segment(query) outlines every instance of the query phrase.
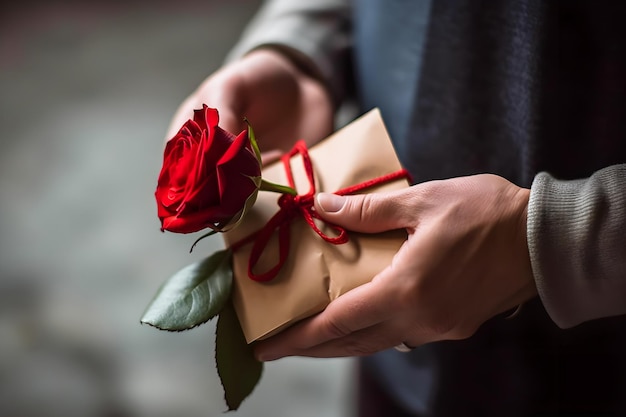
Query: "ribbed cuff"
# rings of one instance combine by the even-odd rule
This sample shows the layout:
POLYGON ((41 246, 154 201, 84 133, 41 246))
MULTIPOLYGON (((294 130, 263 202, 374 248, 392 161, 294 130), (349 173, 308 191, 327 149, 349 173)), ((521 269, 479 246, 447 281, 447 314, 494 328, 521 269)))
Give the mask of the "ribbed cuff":
POLYGON ((597 172, 589 179, 570 181, 560 181, 545 173, 537 174, 532 185, 528 210, 527 236, 531 261, 539 295, 548 313, 556 324, 563 328, 571 327, 588 320, 626 313, 626 165, 617 165, 597 172))

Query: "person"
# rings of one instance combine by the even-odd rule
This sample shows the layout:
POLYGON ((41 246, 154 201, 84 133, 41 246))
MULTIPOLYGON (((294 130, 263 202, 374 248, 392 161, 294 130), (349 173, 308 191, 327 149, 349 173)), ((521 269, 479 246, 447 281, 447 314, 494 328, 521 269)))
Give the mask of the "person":
POLYGON ((390 266, 368 283, 333 301, 326 310, 255 346, 255 352, 262 361, 293 355, 322 357, 359 356, 359 416, 521 416, 567 412, 626 414, 626 225, 626 25, 626 5, 620 2, 594 1, 545 2, 530 0, 511 2, 364 0, 265 1, 220 70, 210 76, 181 105, 172 119, 170 134, 202 103, 219 109, 223 127, 234 132, 243 129, 242 114, 254 124, 265 157, 270 159, 302 137, 312 144, 331 133, 338 112, 354 99, 360 112, 379 107, 402 162, 415 178, 415 185, 398 192, 351 196, 317 195, 315 208, 325 219, 353 230, 369 233, 405 227, 409 236, 390 266), (412 348, 407 354, 392 347, 412 348))

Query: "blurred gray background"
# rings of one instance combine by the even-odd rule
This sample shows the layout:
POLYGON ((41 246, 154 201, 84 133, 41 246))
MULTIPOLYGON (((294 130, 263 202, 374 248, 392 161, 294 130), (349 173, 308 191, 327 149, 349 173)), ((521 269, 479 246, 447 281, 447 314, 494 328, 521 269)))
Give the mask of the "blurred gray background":
MULTIPOLYGON (((169 120, 179 103, 218 66, 259 4, 258 0, 214 0, 71 2, 26 0, 0 8, 0 417, 36 417, 219 416, 226 409, 214 365, 214 322, 184 333, 171 334, 138 324, 140 316, 157 289, 170 274, 220 245, 220 239, 206 239, 191 256, 188 252, 192 236, 160 233, 153 193, 162 158, 162 142, 169 120)), ((354 365, 350 360, 323 360, 292 358, 268 364, 259 387, 234 415, 256 417, 330 417, 351 415, 354 365)))

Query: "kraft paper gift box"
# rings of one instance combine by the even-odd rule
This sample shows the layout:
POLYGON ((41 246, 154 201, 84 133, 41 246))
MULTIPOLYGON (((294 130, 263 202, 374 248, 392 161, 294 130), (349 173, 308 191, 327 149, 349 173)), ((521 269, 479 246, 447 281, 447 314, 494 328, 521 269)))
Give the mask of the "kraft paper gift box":
MULTIPOLYGON (((406 231, 399 230, 375 234, 364 234, 348 231, 348 243, 332 244, 322 239, 304 219, 302 215, 296 215, 290 222, 290 244, 287 258, 275 278, 267 282, 255 282, 248 275, 248 266, 253 244, 240 245, 233 253, 234 288, 233 301, 239 320, 248 343, 271 336, 300 320, 320 312, 333 300, 348 291, 368 281, 391 263, 392 258, 406 239, 406 231)), ((316 192, 332 192, 402 170, 378 109, 373 109, 309 149, 314 175, 316 192)), ((226 245, 231 246, 263 228, 279 209, 277 193, 260 191, 255 204, 236 228, 224 234, 226 245)), ((253 270, 257 275, 274 267, 279 257, 278 237, 272 236, 253 270)), ((308 193, 310 185, 305 174, 301 155, 290 158, 293 176, 298 194, 308 193)), ((282 185, 288 184, 285 168, 280 161, 262 169, 263 179, 282 185)), ((401 189, 409 185, 405 177, 368 188, 362 192, 375 192, 401 189)), ((337 233, 317 220, 320 229, 332 237, 337 233)))

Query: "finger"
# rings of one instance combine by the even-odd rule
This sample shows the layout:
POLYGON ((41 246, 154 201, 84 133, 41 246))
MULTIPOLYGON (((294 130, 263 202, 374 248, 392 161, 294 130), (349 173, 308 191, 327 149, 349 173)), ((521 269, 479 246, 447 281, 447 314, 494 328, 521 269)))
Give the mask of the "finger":
POLYGON ((217 109, 219 116, 219 126, 223 129, 235 135, 237 135, 246 128, 242 106, 235 98, 227 96, 220 96, 210 101, 214 105, 206 104, 217 109))
MULTIPOLYGON (((180 106, 167 129, 166 142, 173 138, 180 129, 188 120, 193 119, 193 114, 194 110, 202 108, 202 105, 207 103, 198 103, 192 99, 188 99, 180 106)), ((223 129, 235 135, 245 129, 245 123, 243 117, 236 117, 233 108, 226 105, 221 105, 213 100, 213 105, 206 105, 217 109, 219 116, 219 126, 223 129)))
POLYGON ((244 101, 245 91, 242 91, 241 83, 238 77, 232 76, 217 75, 210 77, 191 95, 180 104, 167 129, 166 140, 171 139, 178 131, 186 121, 193 118, 193 110, 202 108, 203 104, 218 110, 219 118, 219 127, 236 135, 240 132, 245 129, 244 115, 244 101))
POLYGON ((273 360, 281 357, 294 355, 309 348, 316 346, 331 340, 340 338, 362 329, 370 327, 390 318, 393 314, 394 302, 389 300, 388 291, 380 286, 377 280, 373 280, 348 292, 331 302, 324 311, 313 317, 305 320, 269 339, 261 342, 256 346, 255 351, 259 360, 273 360))
POLYGON ((334 224, 339 225, 355 232, 374 233, 414 226, 415 210, 407 201, 407 196, 409 192, 408 189, 384 193, 376 193, 347 196, 343 196, 327 193, 319 193, 315 200, 315 209, 324 219, 334 224))
POLYGON ((198 95, 200 103, 198 103, 200 107, 204 104, 217 109, 219 114, 219 126, 223 129, 228 131, 236 135, 246 128, 244 117, 248 116, 245 112, 245 102, 249 92, 245 90, 240 77, 227 71, 226 73, 218 74, 209 80, 206 85, 202 86, 199 90, 198 95))
POLYGON ((345 336, 322 343, 318 345, 302 349, 294 350, 290 356, 299 356, 323 358, 366 356, 388 349, 403 343, 402 335, 402 331, 392 325, 390 321, 385 321, 361 330, 355 331, 345 336))

